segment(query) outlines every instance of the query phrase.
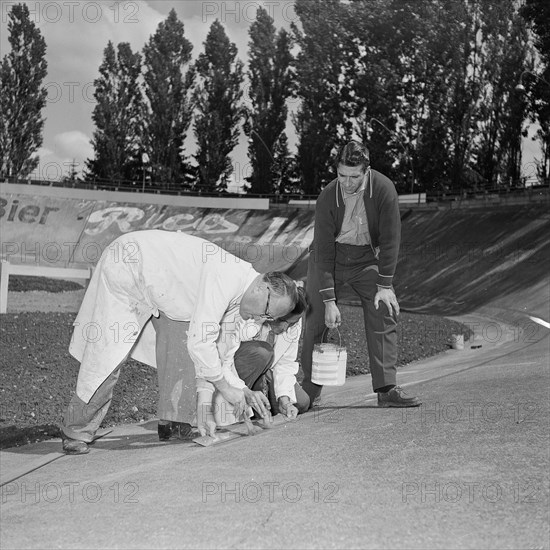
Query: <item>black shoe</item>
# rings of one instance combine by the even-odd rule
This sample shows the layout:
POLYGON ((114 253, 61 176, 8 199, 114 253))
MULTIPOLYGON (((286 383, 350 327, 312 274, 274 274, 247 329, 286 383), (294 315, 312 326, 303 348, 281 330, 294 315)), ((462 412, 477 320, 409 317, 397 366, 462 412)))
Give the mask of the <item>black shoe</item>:
POLYGON ((69 438, 63 435, 62 438, 62 448, 65 453, 73 455, 86 454, 90 452, 89 444, 83 441, 69 438))
POLYGON ((378 407, 416 407, 421 405, 421 401, 416 397, 406 397, 405 392, 398 385, 386 392, 378 392, 378 407))
POLYGON ((167 422, 165 421, 159 421, 158 426, 158 432, 159 440, 161 441, 165 441, 169 440, 172 435, 172 422, 168 421, 168 423, 164 424, 159 423, 162 422, 167 422))

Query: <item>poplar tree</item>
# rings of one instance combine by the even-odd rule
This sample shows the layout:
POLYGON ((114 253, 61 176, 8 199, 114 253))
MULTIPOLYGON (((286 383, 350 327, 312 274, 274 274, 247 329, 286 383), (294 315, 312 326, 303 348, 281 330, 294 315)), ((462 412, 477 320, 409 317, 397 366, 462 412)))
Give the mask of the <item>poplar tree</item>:
POLYGON ((144 47, 144 90, 147 101, 147 112, 144 125, 145 135, 145 143, 144 150, 150 163, 151 177, 153 181, 181 184, 187 179, 189 168, 185 155, 184 146, 193 113, 192 93, 194 78, 194 73, 190 63, 193 46, 184 34, 184 24, 178 18, 176 12, 173 8, 165 21, 160 23, 155 33, 144 47))
POLYGON ((139 84, 141 65, 141 57, 139 53, 133 53, 128 43, 119 43, 115 52, 114 44, 110 41, 104 51, 104 58, 99 70, 100 75, 94 82, 95 87, 94 96, 97 102, 92 115, 96 128, 93 133, 92 144, 95 156, 87 161, 87 179, 101 180, 111 183, 130 180, 141 181, 142 117, 143 102, 139 84))
POLYGON ((287 184, 282 181, 287 171, 283 165, 287 160, 288 151, 284 134, 288 113, 286 101, 293 93, 293 75, 291 67, 292 57, 290 52, 291 44, 291 37, 283 28, 277 33, 272 20, 265 9, 260 7, 257 11, 256 19, 252 24, 249 31, 249 68, 248 75, 250 83, 248 98, 251 104, 247 111, 247 122, 244 130, 249 139, 249 156, 253 171, 249 179, 251 193, 270 194, 279 190, 287 184))
POLYGON ((300 18, 301 28, 293 23, 292 28, 295 39, 300 49, 296 61, 296 74, 297 94, 301 102, 299 109, 293 118, 298 137, 297 158, 297 166, 303 190, 307 194, 318 194, 322 187, 334 177, 332 167, 334 154, 349 134, 349 127, 346 123, 342 103, 342 93, 346 94, 346 86, 340 77, 345 55, 343 38, 346 33, 344 17, 345 7, 337 0, 295 0, 295 12, 300 18))
POLYGON ((238 142, 239 126, 243 113, 242 103, 243 65, 237 58, 237 46, 229 40, 221 23, 216 19, 211 26, 204 45, 204 51, 200 54, 196 63, 196 70, 198 80, 194 95, 196 110, 194 130, 198 146, 195 158, 197 163, 198 181, 200 188, 206 191, 225 190, 233 169, 230 154, 238 142))
POLYGON ((47 74, 46 43, 35 23, 30 20, 27 4, 17 4, 12 6, 8 16, 8 40, 12 50, 3 57, 0 69, 0 177, 25 178, 37 167, 39 160, 37 152, 43 141, 42 133, 44 124, 42 110, 46 105, 47 91, 42 82, 47 74))

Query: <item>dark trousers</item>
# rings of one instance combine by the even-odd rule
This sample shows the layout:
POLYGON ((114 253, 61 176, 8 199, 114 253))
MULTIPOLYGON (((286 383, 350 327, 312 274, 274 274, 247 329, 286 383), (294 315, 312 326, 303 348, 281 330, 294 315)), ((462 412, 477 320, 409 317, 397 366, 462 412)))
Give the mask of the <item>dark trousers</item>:
MULTIPOLYGON (((241 343, 235 354, 234 359, 235 368, 239 376, 245 383, 247 387, 255 391, 267 391, 267 396, 271 405, 271 411, 273 415, 278 413, 278 402, 276 397, 271 369, 273 358, 273 349, 271 345, 266 342, 260 341, 247 341, 241 343)), ((296 406, 300 414, 306 412, 309 407, 309 397, 297 382, 294 387, 297 401, 296 406)))
MULTIPOLYGON (((385 304, 381 302, 377 311, 374 306, 373 300, 377 290, 376 284, 378 273, 376 261, 370 246, 361 246, 343 245, 336 243, 335 278, 335 289, 337 301, 343 285, 348 284, 360 298, 363 311, 366 339, 368 350, 373 387, 374 391, 385 386, 396 384, 397 341, 397 322, 390 314, 385 304)), ((321 394, 322 386, 311 382, 313 344, 320 343, 326 327, 324 322, 325 306, 319 293, 319 285, 316 273, 315 257, 312 252, 309 258, 306 291, 311 307, 306 317, 301 358, 301 365, 304 372, 303 388, 308 394, 312 403, 321 394)))

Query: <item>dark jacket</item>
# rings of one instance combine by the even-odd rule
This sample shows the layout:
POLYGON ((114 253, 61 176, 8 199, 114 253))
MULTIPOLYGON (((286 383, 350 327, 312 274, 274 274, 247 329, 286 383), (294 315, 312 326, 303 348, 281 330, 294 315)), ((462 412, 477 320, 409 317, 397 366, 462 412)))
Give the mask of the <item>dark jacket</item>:
MULTIPOLYGON (((401 224, 397 193, 393 182, 381 173, 371 169, 367 179, 364 194, 364 200, 372 249, 378 260, 378 274, 377 285, 391 289, 398 257, 401 235, 401 224)), ((335 254, 335 240, 341 229, 345 211, 342 189, 337 178, 324 187, 316 202, 314 236, 311 250, 314 255, 314 261, 320 292, 324 301, 335 299, 334 282, 335 254)))

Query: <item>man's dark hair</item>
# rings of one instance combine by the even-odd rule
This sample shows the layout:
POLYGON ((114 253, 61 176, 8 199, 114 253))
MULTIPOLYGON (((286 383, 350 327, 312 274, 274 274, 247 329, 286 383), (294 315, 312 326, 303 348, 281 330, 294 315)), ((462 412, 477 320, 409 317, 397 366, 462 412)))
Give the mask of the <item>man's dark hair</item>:
POLYGON ((357 141, 350 141, 340 149, 336 161, 336 169, 340 164, 352 167, 363 166, 365 171, 370 165, 370 156, 367 147, 357 141))
POLYGON ((310 307, 310 305, 304 288, 298 286, 297 289, 298 299, 295 306, 293 310, 284 316, 279 320, 286 321, 293 317, 307 313, 310 307))

